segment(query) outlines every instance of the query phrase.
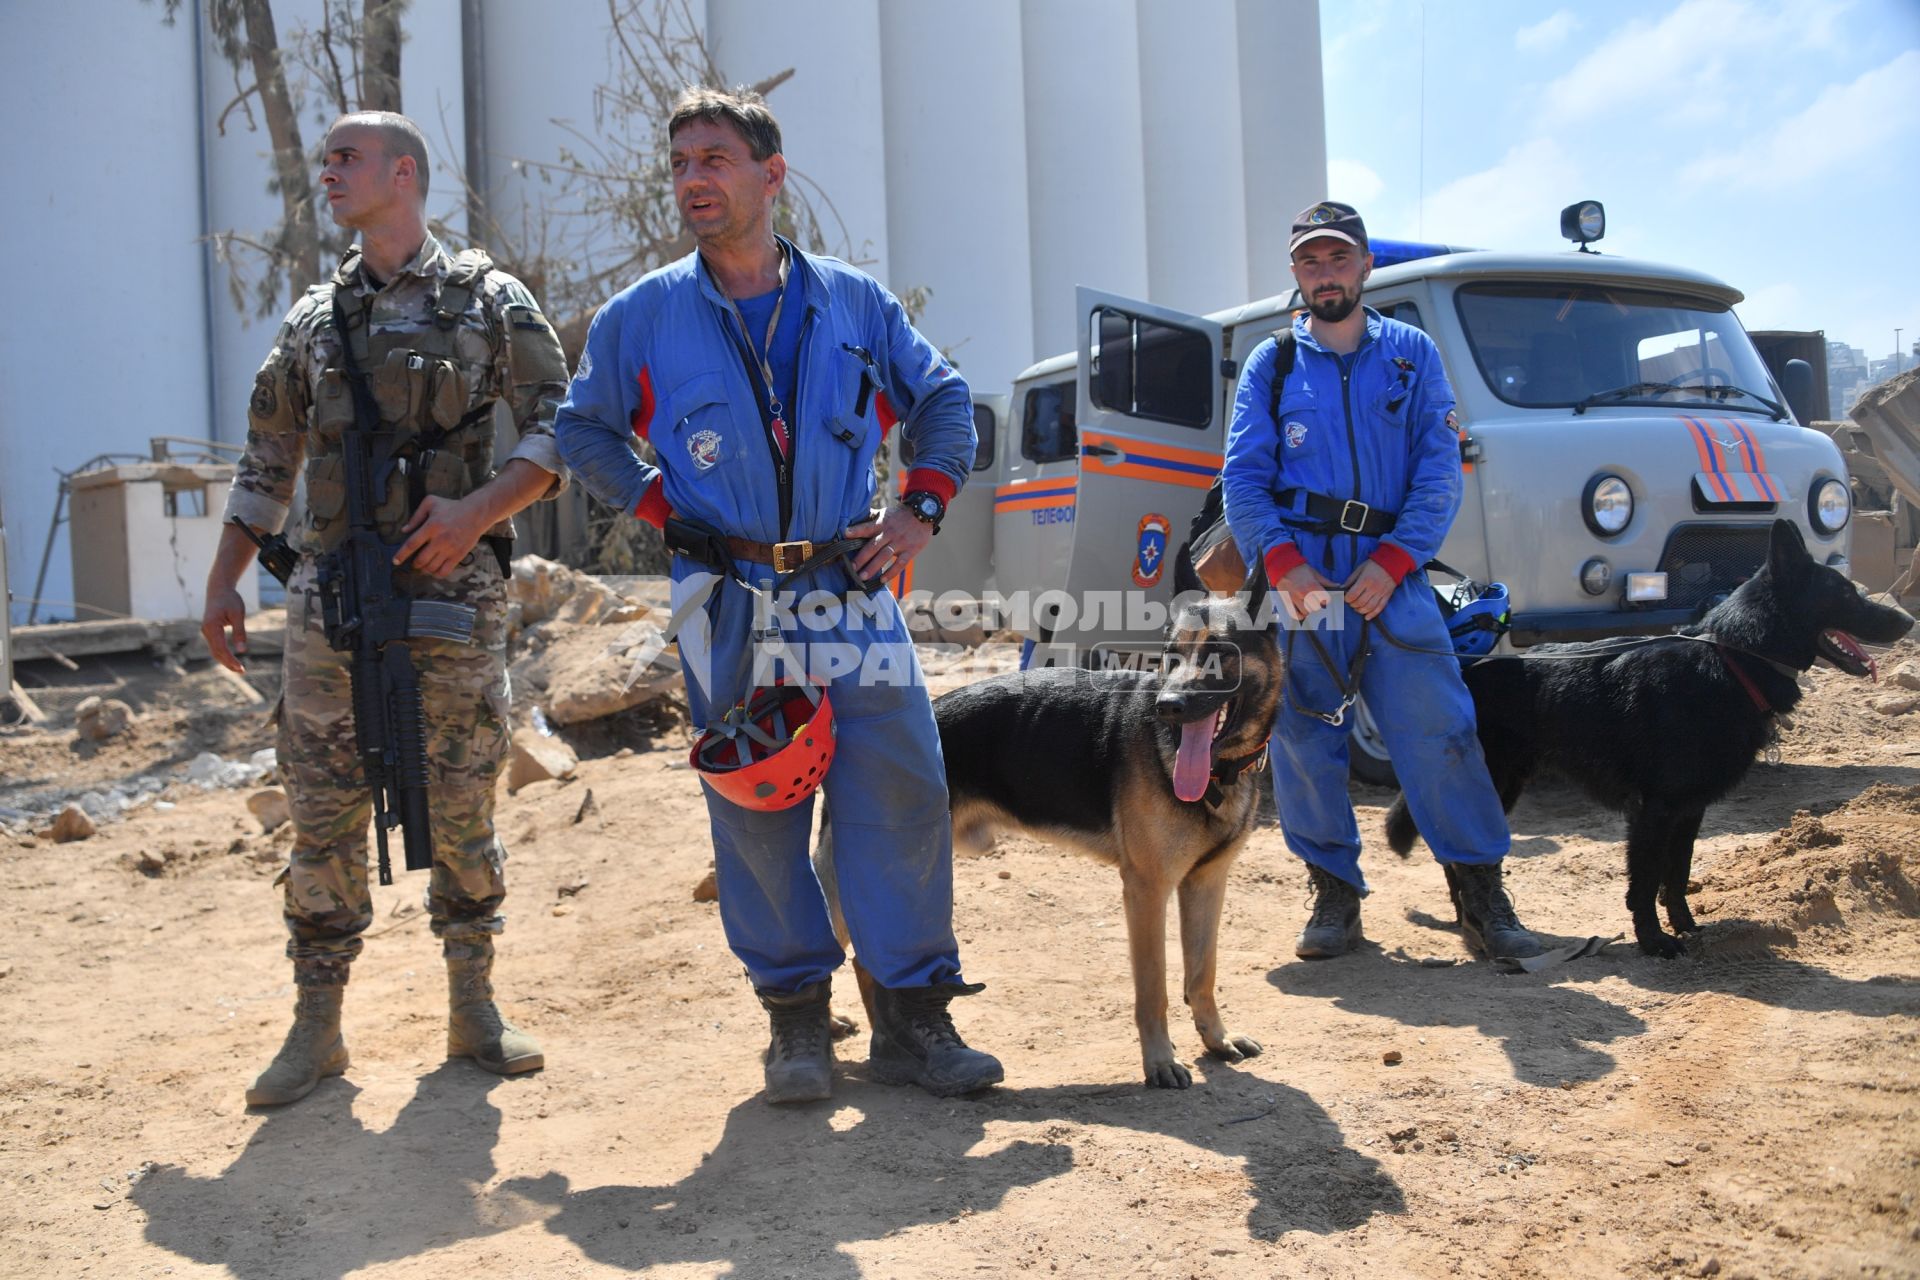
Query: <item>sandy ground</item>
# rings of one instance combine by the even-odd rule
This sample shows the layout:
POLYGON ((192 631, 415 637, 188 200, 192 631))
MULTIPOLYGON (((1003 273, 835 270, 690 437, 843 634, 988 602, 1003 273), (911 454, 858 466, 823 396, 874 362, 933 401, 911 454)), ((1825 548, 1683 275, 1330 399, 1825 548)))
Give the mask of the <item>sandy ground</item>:
MULTIPOLYGON (((758 1098, 765 1023, 724 943, 714 907, 691 899, 710 858, 703 809, 683 759, 684 729, 583 762, 577 780, 538 783, 501 802, 512 889, 500 976, 510 1013, 545 1043, 548 1069, 506 1082, 443 1058, 444 981, 412 877, 378 893, 379 919, 348 995, 352 1070, 292 1108, 250 1114, 241 1091, 280 1043, 292 998, 272 880, 290 839, 260 833, 239 792, 183 792, 75 844, 0 836, 0 1274, 24 1276, 689 1276, 1757 1276, 1920 1275, 1920 873, 1920 713, 1885 719, 1867 708, 1880 691, 1823 671, 1783 751, 1708 816, 1696 863, 1703 934, 1684 960, 1650 961, 1625 944, 1538 976, 1503 976, 1467 958, 1430 859, 1395 860, 1379 838, 1387 792, 1357 792, 1374 884, 1363 951, 1328 963, 1293 961, 1306 879, 1271 827, 1258 832, 1232 875, 1219 980, 1230 1024, 1265 1043, 1265 1055, 1232 1067, 1206 1060, 1190 1027, 1175 1032, 1197 1071, 1188 1093, 1141 1086, 1117 876, 1108 868, 1020 840, 957 866, 957 919, 969 975, 990 990, 956 1008, 965 1033, 1004 1058, 1008 1084, 977 1098, 945 1102, 865 1080, 863 1038, 845 1043, 833 1102, 775 1111, 758 1098)), ((1620 822, 1559 785, 1542 785, 1518 809, 1512 879, 1524 920, 1564 938, 1625 930, 1620 822)), ((237 758, 269 741, 261 709, 187 709, 164 702, 146 709, 131 738, 83 750, 63 731, 0 737, 0 804, 9 793, 172 769, 207 747, 237 758)))

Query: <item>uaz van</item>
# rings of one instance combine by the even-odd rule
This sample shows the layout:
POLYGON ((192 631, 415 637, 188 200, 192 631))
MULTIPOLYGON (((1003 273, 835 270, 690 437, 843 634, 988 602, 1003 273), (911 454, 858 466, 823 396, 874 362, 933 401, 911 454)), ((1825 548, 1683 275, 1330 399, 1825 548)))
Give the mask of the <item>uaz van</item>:
MULTIPOLYGON (((1851 501, 1842 457, 1831 439, 1794 421, 1786 396, 1732 311, 1742 293, 1692 270, 1593 253, 1512 254, 1377 240, 1365 304, 1426 331, 1438 346, 1459 405, 1464 502, 1439 558, 1474 581, 1507 585, 1512 623, 1501 650, 1552 641, 1659 632, 1690 621, 1761 566, 1774 518, 1793 519, 1816 556, 1846 571, 1851 501)), ((1087 661, 1089 655, 1157 647, 1171 588, 1170 562, 1220 467, 1237 374, 1250 353, 1301 306, 1298 291, 1198 317, 1084 288, 1077 291, 1080 349, 1037 363, 1017 377, 1010 396, 976 396, 980 442, 973 475, 902 592, 998 597, 1023 603, 1012 613, 1037 661, 1087 661)), ((1383 750, 1361 705, 1355 771, 1365 777, 1390 777, 1383 750)), ((1593 204, 1563 218, 1575 240, 1598 239, 1593 204)), ((1781 378, 1791 385, 1812 370, 1787 366, 1781 378)))

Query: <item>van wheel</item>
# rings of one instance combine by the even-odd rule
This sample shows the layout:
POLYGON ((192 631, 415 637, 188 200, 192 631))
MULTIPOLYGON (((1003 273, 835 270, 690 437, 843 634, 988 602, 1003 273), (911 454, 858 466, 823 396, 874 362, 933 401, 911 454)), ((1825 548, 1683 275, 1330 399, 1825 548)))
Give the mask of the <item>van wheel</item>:
POLYGON ((1354 727, 1349 740, 1350 775, 1353 779, 1367 784, 1398 789, 1397 776, 1385 744, 1364 699, 1357 699, 1353 706, 1354 727))

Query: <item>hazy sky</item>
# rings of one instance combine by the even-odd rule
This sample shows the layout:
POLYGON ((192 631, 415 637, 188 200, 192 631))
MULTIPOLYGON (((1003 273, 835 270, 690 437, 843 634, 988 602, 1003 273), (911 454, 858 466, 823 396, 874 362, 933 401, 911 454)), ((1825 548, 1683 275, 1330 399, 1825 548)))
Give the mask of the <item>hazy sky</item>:
POLYGON ((1920 0, 1615 0, 1558 5, 1549 0, 1337 0, 1321 8, 1330 194, 1359 206, 1374 236, 1527 251, 1571 247, 1558 236, 1558 210, 1580 198, 1601 200, 1609 218, 1602 252, 1687 265, 1721 278, 1747 294, 1737 311, 1749 329, 1818 329, 1878 357, 1920 337, 1920 0))

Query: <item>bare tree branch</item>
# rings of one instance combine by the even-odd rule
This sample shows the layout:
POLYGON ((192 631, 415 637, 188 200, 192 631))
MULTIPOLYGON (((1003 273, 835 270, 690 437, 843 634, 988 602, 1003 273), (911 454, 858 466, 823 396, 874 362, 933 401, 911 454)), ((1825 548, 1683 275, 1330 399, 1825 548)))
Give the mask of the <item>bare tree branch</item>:
POLYGON ((290 259, 286 267, 294 293, 300 292, 319 278, 319 239, 307 159, 283 65, 269 0, 238 0, 245 33, 245 48, 253 67, 274 152, 276 184, 283 203, 286 246, 290 259))
POLYGON ((322 10, 322 23, 319 35, 319 47, 324 54, 330 69, 330 86, 338 115, 348 114, 351 109, 346 84, 346 79, 338 59, 333 28, 334 8, 332 0, 328 0, 322 10))
MULTIPOLYGON (((260 85, 256 83, 241 90, 226 106, 221 112, 216 122, 216 131, 219 136, 225 136, 225 121, 232 111, 243 106, 248 98, 260 91, 260 85)), ((248 112, 249 127, 252 127, 251 113, 248 112)))

